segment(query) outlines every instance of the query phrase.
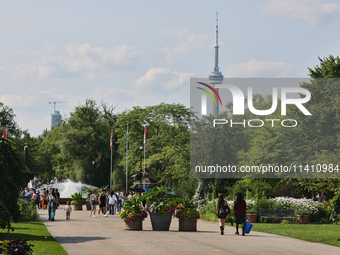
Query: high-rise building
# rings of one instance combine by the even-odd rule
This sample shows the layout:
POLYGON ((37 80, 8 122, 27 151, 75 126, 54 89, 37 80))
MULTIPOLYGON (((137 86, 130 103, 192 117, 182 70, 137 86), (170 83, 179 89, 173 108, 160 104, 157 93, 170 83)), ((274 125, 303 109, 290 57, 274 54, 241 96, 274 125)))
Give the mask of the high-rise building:
MULTIPOLYGON (((215 47, 214 45, 215 53, 215 64, 213 72, 212 71, 209 77, 209 83, 213 85, 211 86, 214 87, 217 92, 218 93, 219 93, 219 89, 217 88, 215 88, 215 84, 222 84, 223 82, 223 76, 221 72, 219 71, 218 62, 219 45, 218 44, 218 11, 216 14, 216 23, 215 42, 215 47)), ((217 105, 213 105, 213 113, 214 117, 217 117, 219 114, 219 104, 215 104, 217 105)), ((216 95, 214 95, 216 101, 218 100, 216 95)))
POLYGON ((53 115, 52 113, 51 116, 51 129, 56 126, 59 125, 60 121, 61 121, 62 117, 60 114, 60 111, 55 110, 53 115))

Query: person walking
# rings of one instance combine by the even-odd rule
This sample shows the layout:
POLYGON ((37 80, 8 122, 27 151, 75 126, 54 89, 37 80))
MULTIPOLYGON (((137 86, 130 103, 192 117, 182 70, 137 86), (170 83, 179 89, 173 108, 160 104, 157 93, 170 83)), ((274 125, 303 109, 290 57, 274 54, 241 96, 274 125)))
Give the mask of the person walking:
POLYGON ((59 205, 59 201, 55 193, 55 191, 53 188, 51 192, 48 196, 48 212, 50 222, 55 220, 55 212, 57 208, 59 205))
POLYGON ((239 235, 238 227, 240 223, 241 225, 242 223, 242 236, 244 236, 245 235, 244 230, 245 226, 246 208, 246 203, 243 198, 242 194, 240 193, 241 192, 237 193, 237 198, 234 202, 234 217, 236 221, 236 230, 235 235, 239 235))
POLYGON ((224 231, 225 221, 226 217, 230 214, 230 210, 227 201, 224 200, 224 195, 221 193, 218 198, 216 205, 216 209, 219 221, 220 229, 221 231, 221 235, 224 235, 224 231))
POLYGON ((91 216, 93 211, 93 217, 96 217, 96 206, 98 203, 97 195, 96 194, 96 190, 91 191, 93 192, 91 196, 90 195, 91 207, 91 211, 89 215, 90 218, 91 216))
POLYGON ((117 189, 114 193, 114 194, 116 198, 116 202, 114 206, 114 210, 118 215, 118 203, 119 199, 118 195, 118 191, 117 189))
POLYGON ((121 211, 122 203, 123 195, 120 191, 119 189, 118 192, 118 204, 117 209, 119 214, 121 211))
POLYGON ((41 205, 42 203, 42 209, 47 209, 47 203, 48 205, 47 197, 48 199, 47 191, 44 191, 42 198, 41 205))
POLYGON ((67 204, 65 208, 63 209, 66 210, 66 220, 70 220, 70 214, 72 210, 72 208, 69 201, 67 201, 67 204))
POLYGON ((101 210, 105 218, 106 216, 107 218, 106 210, 107 206, 106 205, 106 200, 107 200, 106 196, 106 192, 103 188, 101 195, 99 197, 99 204, 98 217, 100 216, 100 212, 101 210))
POLYGON ((115 193, 113 190, 109 196, 109 213, 110 215, 114 215, 114 207, 117 202, 117 201, 116 197, 114 193, 115 193))
POLYGON ((35 203, 38 209, 40 209, 40 203, 41 199, 40 192, 37 192, 35 198, 35 203))

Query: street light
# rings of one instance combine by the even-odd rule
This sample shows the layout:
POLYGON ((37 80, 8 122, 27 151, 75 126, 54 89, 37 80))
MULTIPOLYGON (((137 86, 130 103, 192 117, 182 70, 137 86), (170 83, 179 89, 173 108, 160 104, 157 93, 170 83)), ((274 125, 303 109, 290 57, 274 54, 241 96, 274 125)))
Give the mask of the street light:
POLYGON ((161 165, 162 161, 160 160, 159 159, 159 164, 160 174, 160 178, 161 182, 160 182, 162 185, 162 172, 161 165))
POLYGON ((140 149, 141 154, 140 159, 141 157, 140 164, 140 187, 142 187, 142 160, 143 152, 142 154, 143 150, 143 145, 140 145, 139 149, 140 149))
POLYGON ((94 161, 92 161, 92 170, 91 181, 91 185, 93 185, 93 173, 94 165, 94 161))
POLYGON ((27 158, 28 150, 28 146, 26 146, 30 143, 25 142, 27 143, 23 143, 25 144, 24 148, 25 154, 24 165, 27 166, 27 158))

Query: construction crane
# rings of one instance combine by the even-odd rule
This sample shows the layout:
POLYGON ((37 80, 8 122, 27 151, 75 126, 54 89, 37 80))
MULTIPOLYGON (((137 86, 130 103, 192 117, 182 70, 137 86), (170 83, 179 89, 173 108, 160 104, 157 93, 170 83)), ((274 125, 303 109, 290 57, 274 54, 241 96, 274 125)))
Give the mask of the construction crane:
POLYGON ((68 103, 68 101, 62 101, 58 102, 54 101, 53 102, 49 102, 49 104, 54 104, 54 113, 56 109, 55 108, 57 103, 68 103))

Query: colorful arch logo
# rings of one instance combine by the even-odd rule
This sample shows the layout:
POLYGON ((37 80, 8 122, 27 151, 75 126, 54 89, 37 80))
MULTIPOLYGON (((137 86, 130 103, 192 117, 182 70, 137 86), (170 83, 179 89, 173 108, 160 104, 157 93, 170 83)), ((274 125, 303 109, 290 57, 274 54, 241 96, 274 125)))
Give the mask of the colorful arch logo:
MULTIPOLYGON (((222 107, 222 102, 220 97, 216 90, 211 86, 207 84, 200 82, 196 82, 198 83, 205 86, 211 90, 217 97, 218 98, 221 105, 222 107)), ((217 106, 217 102, 216 102, 215 98, 211 92, 206 89, 199 87, 195 87, 198 89, 200 89, 206 92, 213 100, 216 106, 217 106)))

